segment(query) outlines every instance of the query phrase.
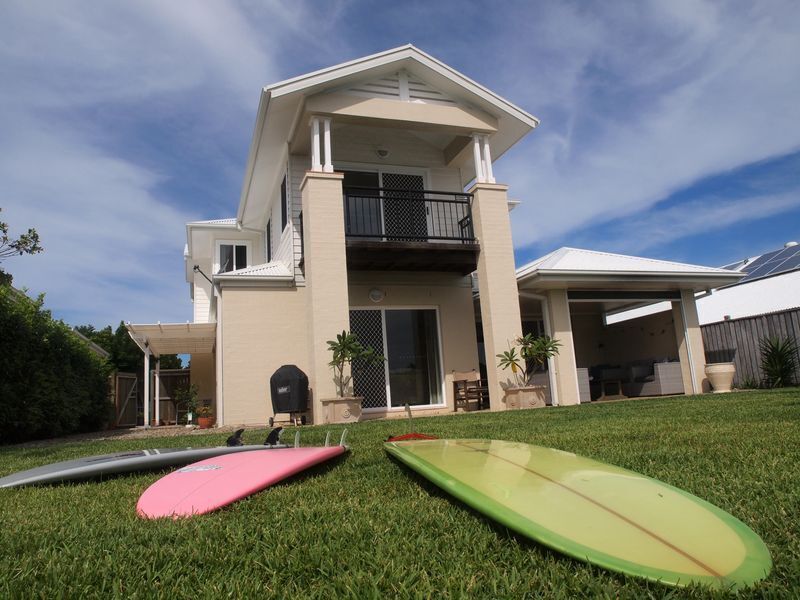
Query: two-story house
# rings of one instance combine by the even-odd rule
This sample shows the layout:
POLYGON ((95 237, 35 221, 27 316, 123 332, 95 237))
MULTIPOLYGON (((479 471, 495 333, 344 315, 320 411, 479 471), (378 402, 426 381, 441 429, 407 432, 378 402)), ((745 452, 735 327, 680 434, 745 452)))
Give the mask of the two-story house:
MULTIPOLYGON (((386 358, 385 363, 355 372, 352 393, 363 397, 364 418, 401 415, 405 404, 426 415, 453 410, 452 373, 479 369, 479 336, 483 356, 494 357, 521 335, 520 290, 530 297, 544 275, 515 272, 507 187, 493 178, 493 162, 538 125, 537 118, 413 46, 408 45, 270 85, 262 90, 237 214, 233 218, 187 223, 186 275, 194 305, 193 324, 128 325, 145 354, 191 353, 191 381, 199 386, 200 398, 214 402, 218 424, 263 424, 272 414, 268 378, 282 365, 295 364, 310 377, 312 419, 324 419, 323 401, 336 395, 327 342, 346 329, 386 358)), ((571 330, 569 282, 548 280, 541 297, 549 332, 561 339, 565 347, 552 365, 549 382, 563 404, 578 403, 577 363, 571 330)), ((492 410, 503 409, 503 383, 508 377, 491 359, 484 366, 492 410)), ((678 338, 698 340, 700 332, 679 325, 678 338)), ((702 346, 697 347, 694 360, 702 367, 702 346)), ((690 272, 686 285, 695 287, 697 273, 690 272)), ((146 401, 144 422, 149 423, 151 401, 146 401)), ((681 358, 688 375, 691 359, 681 358)), ((152 405, 158 422, 158 398, 152 405)), ((145 397, 152 397, 147 379, 145 397)))

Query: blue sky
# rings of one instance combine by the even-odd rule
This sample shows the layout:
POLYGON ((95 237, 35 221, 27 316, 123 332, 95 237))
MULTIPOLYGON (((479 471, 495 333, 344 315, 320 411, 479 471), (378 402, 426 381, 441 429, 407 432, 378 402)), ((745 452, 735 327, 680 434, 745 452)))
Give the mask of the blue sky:
POLYGON ((46 294, 46 305, 72 325, 190 320, 191 305, 183 273, 184 222, 235 215, 260 89, 268 83, 407 43, 414 44, 541 118, 541 126, 497 162, 495 174, 523 204, 512 215, 518 265, 564 245, 715 265, 772 249, 800 236, 800 6, 799 2, 567 2, 203 2, 140 0, 131 2, 6 1, 0 7, 0 206, 14 233, 36 226, 47 251, 4 262, 18 285, 46 294))

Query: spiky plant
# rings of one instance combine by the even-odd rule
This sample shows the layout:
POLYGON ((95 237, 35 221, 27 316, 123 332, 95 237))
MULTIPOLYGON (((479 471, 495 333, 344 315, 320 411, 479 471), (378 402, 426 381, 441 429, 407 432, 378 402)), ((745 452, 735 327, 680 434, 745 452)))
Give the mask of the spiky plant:
POLYGON ((761 363, 765 378, 764 383, 769 387, 774 388, 792 385, 794 381, 794 375, 797 368, 798 347, 795 340, 789 337, 781 338, 776 336, 762 339, 760 343, 761 363))

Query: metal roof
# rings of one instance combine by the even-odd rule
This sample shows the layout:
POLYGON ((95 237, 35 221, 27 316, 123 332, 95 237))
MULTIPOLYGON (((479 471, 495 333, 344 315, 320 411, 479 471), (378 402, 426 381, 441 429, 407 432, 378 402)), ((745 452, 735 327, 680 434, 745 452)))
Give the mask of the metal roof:
POLYGON ((730 270, 662 260, 566 247, 563 247, 517 269, 517 278, 522 279, 535 273, 565 273, 572 272, 585 274, 592 273, 666 274, 696 274, 725 276, 730 277, 732 274, 730 270))
POLYGON ((293 279, 293 274, 285 264, 281 261, 274 261, 272 262, 256 265, 240 269, 217 274, 212 277, 216 280, 233 280, 240 279, 244 280, 253 279, 277 279, 282 280, 289 279, 293 279))

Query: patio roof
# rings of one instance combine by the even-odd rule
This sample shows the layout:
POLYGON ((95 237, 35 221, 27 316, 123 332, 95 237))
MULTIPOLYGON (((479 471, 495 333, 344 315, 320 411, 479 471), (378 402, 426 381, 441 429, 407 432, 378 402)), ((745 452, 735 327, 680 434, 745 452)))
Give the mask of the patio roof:
POLYGON ((744 275, 725 269, 632 256, 564 247, 516 269, 519 290, 551 289, 555 288, 615 290, 668 290, 691 289, 696 292, 734 283, 744 275))
POLYGON ((160 323, 152 324, 126 324, 129 334, 143 352, 149 351, 156 356, 163 354, 196 354, 211 353, 214 349, 216 338, 216 323, 187 323, 181 324, 164 324, 160 323))

